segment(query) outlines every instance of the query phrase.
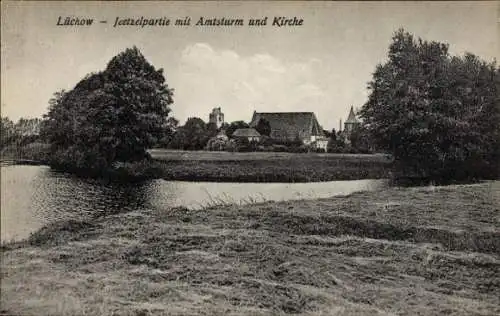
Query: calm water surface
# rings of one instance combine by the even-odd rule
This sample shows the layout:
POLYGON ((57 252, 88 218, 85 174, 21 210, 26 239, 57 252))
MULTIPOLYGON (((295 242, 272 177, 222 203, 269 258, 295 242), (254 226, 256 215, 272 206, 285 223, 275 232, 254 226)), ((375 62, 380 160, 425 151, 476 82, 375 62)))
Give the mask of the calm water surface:
POLYGON ((53 221, 69 219, 81 219, 99 214, 103 215, 142 209, 163 209, 171 207, 184 206, 190 208, 197 208, 222 202, 227 203, 246 203, 272 200, 276 201, 296 199, 319 198, 348 194, 357 191, 377 189, 386 185, 386 180, 371 180, 339 181, 316 183, 230 183, 192 182, 154 180, 139 184, 112 184, 86 179, 77 178, 67 174, 54 172, 43 166, 17 166, 1 166, 1 240, 6 241, 22 239, 28 237, 30 233, 53 221))

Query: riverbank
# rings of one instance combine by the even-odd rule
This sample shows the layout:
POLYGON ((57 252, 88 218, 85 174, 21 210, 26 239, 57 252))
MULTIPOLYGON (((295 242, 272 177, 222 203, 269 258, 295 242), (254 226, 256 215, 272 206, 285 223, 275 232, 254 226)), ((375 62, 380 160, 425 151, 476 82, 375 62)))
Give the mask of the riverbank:
POLYGON ((499 223, 500 181, 473 185, 441 187, 396 188, 325 199, 256 204, 247 206, 228 206, 194 210, 180 208, 160 210, 139 210, 89 221, 73 221, 51 225, 34 234, 27 242, 9 245, 2 253, 2 308, 19 315, 258 315, 281 314, 325 315, 335 313, 343 315, 436 315, 441 314, 464 315, 495 315, 500 313, 500 227, 499 223))
POLYGON ((198 181, 233 182, 313 182, 343 180, 376 179, 389 178, 392 165, 392 161, 384 155, 325 154, 311 153, 300 154, 259 152, 245 153, 214 152, 200 151, 195 152, 160 150, 153 150, 149 152, 154 161, 151 165, 153 173, 166 180, 198 181))
MULTIPOLYGON (((120 182, 139 182, 150 179, 158 179, 183 181, 265 183, 273 182, 290 183, 319 182, 343 180, 379 179, 390 178, 392 163, 391 159, 384 155, 343 154, 293 153, 272 153, 262 152, 240 153, 197 151, 150 150, 151 157, 142 161, 130 163, 118 163, 106 170, 77 169, 70 166, 52 165, 54 169, 63 172, 68 172, 84 177, 98 178, 105 180, 120 182)), ((8 157, 2 157, 3 164, 49 164, 46 160, 29 160, 22 158, 13 159, 8 157)))

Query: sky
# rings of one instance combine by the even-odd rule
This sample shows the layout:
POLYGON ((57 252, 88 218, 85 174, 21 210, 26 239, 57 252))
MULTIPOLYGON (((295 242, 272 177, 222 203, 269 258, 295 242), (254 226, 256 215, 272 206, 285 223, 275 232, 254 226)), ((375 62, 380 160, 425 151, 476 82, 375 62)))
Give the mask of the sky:
POLYGON ((385 62, 392 35, 400 27, 420 38, 448 43, 452 54, 457 55, 471 52, 488 61, 500 58, 500 2, 282 2, 127 2, 1 2, 1 114, 15 120, 21 117, 41 117, 47 110, 49 98, 60 89, 71 90, 86 74, 103 70, 111 58, 127 48, 135 45, 156 68, 163 68, 168 86, 174 89, 174 102, 171 114, 183 123, 189 117, 197 116, 207 121, 212 108, 220 106, 228 122, 239 120, 250 121, 253 111, 269 112, 290 111, 314 112, 324 129, 338 128, 340 119, 345 120, 351 105, 358 109, 366 102, 368 94, 367 85, 377 64, 385 62), (147 27, 125 26, 113 27, 116 18, 167 18, 173 22, 179 18, 191 17, 191 26, 151 26, 147 27), (200 18, 243 18, 246 25, 229 27, 193 25, 200 18), (92 26, 57 26, 59 17, 94 18, 92 26), (271 25, 274 17, 303 18, 302 26, 278 27, 271 25), (247 26, 248 18, 269 18, 265 27, 247 26), (108 23, 97 23, 103 19, 108 23))

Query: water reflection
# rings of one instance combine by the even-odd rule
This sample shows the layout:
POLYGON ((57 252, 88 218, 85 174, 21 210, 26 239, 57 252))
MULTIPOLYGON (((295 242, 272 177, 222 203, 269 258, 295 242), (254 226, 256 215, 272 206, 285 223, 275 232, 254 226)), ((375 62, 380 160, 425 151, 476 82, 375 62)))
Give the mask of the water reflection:
POLYGON ((339 181, 308 183, 224 183, 169 181, 157 180, 148 189, 149 196, 148 201, 149 205, 154 208, 163 208, 175 206, 184 206, 190 208, 198 208, 215 204, 224 203, 233 203, 242 204, 254 202, 320 198, 349 194, 356 191, 372 190, 386 186, 386 180, 367 180, 339 181))
POLYGON ((26 238, 32 232, 52 221, 68 219, 79 219, 102 216, 141 209, 162 209, 179 206, 195 208, 221 203, 243 203, 273 200, 284 200, 310 198, 320 198, 351 193, 362 190, 372 190, 385 185, 385 180, 368 180, 286 184, 288 183, 234 183, 184 182, 156 180, 141 183, 127 184, 105 183, 95 180, 78 178, 64 173, 53 172, 46 166, 17 166, 1 167, 1 241, 26 238))
POLYGON ((130 211, 148 206, 148 183, 140 184, 129 184, 103 183, 97 180, 77 178, 68 174, 55 172, 46 167, 34 166, 10 166, 1 168, 1 241, 28 237, 29 233, 49 222, 66 219, 80 219, 130 211))

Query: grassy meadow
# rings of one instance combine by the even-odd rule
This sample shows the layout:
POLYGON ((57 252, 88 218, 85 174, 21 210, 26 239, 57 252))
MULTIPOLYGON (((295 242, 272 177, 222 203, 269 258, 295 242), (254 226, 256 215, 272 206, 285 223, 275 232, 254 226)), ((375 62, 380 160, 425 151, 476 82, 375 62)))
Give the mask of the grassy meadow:
POLYGON ((284 152, 237 152, 215 151, 187 151, 181 150, 151 149, 149 152, 153 158, 161 160, 172 161, 178 160, 183 161, 230 161, 253 160, 261 161, 264 160, 277 160, 279 161, 295 159, 298 157, 312 158, 335 161, 342 158, 356 160, 369 160, 375 162, 387 162, 388 159, 386 155, 382 154, 342 154, 320 153, 303 153, 303 154, 284 152))
POLYGON ((212 207, 199 210, 180 208, 160 210, 140 210, 84 222, 75 221, 53 224, 32 235, 27 241, 8 245, 3 248, 2 290, 1 305, 5 312, 15 315, 287 315, 500 315, 500 181, 477 184, 440 187, 394 188, 323 199, 212 207))
POLYGON ((334 154, 306 153, 302 154, 292 153, 257 152, 242 153, 236 152, 182 151, 162 150, 158 149, 150 151, 151 156, 156 162, 150 165, 155 169, 155 173, 165 180, 236 182, 310 182, 343 180, 376 179, 389 177, 392 161, 384 155, 334 154))

